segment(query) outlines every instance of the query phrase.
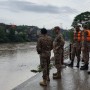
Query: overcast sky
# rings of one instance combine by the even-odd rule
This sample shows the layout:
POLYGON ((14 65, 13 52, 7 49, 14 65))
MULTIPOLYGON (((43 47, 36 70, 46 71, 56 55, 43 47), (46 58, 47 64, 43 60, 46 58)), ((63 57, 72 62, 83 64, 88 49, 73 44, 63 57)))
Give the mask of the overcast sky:
POLYGON ((40 27, 52 28, 52 27, 56 26, 60 26, 64 28, 64 29, 69 28, 70 28, 70 27, 75 16, 81 13, 86 11, 90 11, 90 0, 0 0, 0 23, 3 23, 1 22, 8 24, 12 23, 13 24, 20 25, 24 24, 22 25, 34 25, 40 27))

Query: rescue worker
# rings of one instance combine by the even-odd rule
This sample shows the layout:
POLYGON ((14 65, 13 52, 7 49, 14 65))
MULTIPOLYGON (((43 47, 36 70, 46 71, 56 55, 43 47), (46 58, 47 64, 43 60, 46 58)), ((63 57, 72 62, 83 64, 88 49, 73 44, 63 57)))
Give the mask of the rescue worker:
POLYGON ((55 27, 54 29, 56 36, 56 37, 53 43, 53 49, 55 61, 55 66, 57 70, 57 72, 53 74, 53 79, 61 79, 61 65, 62 61, 63 51, 64 44, 65 42, 61 33, 60 32, 60 27, 56 26, 58 27, 55 27))
POLYGON ((77 63, 76 67, 79 68, 80 59, 81 49, 81 35, 80 26, 79 25, 75 27, 75 31, 77 32, 74 32, 74 37, 72 45, 71 56, 71 63, 67 66, 72 67, 73 67, 74 61, 75 56, 77 56, 77 63))
POLYGON ((88 70, 89 58, 90 44, 90 31, 87 26, 88 25, 84 25, 83 29, 84 28, 82 35, 82 52, 84 63, 83 67, 82 65, 80 69, 81 70, 88 70))
POLYGON ((43 81, 40 82, 40 85, 45 86, 47 86, 47 81, 50 81, 49 74, 49 67, 50 61, 51 51, 53 47, 53 42, 50 36, 47 35, 47 31, 44 27, 42 30, 41 28, 41 33, 42 35, 38 40, 36 48, 38 53, 40 56, 40 64, 43 71, 43 75, 42 78, 43 76, 43 81))
MULTIPOLYGON (((88 26, 88 27, 90 31, 90 23, 88 26)), ((88 72, 89 76, 90 74, 90 69, 88 72)))

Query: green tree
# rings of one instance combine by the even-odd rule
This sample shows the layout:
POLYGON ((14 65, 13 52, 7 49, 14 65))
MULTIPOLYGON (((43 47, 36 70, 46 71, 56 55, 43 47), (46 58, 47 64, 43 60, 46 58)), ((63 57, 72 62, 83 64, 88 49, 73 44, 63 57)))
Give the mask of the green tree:
POLYGON ((0 27, 0 43, 8 42, 8 39, 5 31, 5 27, 1 26, 0 27))
POLYGON ((9 29, 10 33, 9 31, 8 37, 10 41, 10 42, 14 42, 15 40, 15 29, 11 29, 13 28, 9 29))
POLYGON ((89 28, 90 26, 90 12, 86 11, 88 12, 84 12, 80 14, 75 17, 73 22, 72 25, 74 28, 78 23, 81 24, 87 24, 89 28))

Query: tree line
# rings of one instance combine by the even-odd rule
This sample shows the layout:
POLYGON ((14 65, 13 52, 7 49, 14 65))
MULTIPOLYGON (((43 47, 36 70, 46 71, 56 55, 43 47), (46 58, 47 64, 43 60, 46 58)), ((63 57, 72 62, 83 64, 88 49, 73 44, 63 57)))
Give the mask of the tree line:
MULTIPOLYGON (((8 43, 12 42, 10 43, 15 42, 26 42, 37 41, 38 38, 40 33, 40 28, 39 28, 35 26, 20 25, 20 26, 13 25, 9 25, 2 23, 0 23, 0 43, 8 43)), ((62 32, 65 39, 65 40, 69 40, 69 33, 71 33, 67 30, 65 30, 61 29, 61 33, 62 32)), ((48 35, 50 35, 53 39, 55 36, 55 35, 53 31, 53 29, 49 29, 51 30, 48 30, 48 35)))

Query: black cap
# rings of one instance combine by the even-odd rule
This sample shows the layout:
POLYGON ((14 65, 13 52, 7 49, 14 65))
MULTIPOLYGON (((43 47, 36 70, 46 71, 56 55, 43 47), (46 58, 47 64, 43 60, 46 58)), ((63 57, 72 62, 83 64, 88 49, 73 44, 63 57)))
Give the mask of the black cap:
POLYGON ((41 34, 47 34, 47 32, 46 28, 42 28, 41 30, 41 34))

